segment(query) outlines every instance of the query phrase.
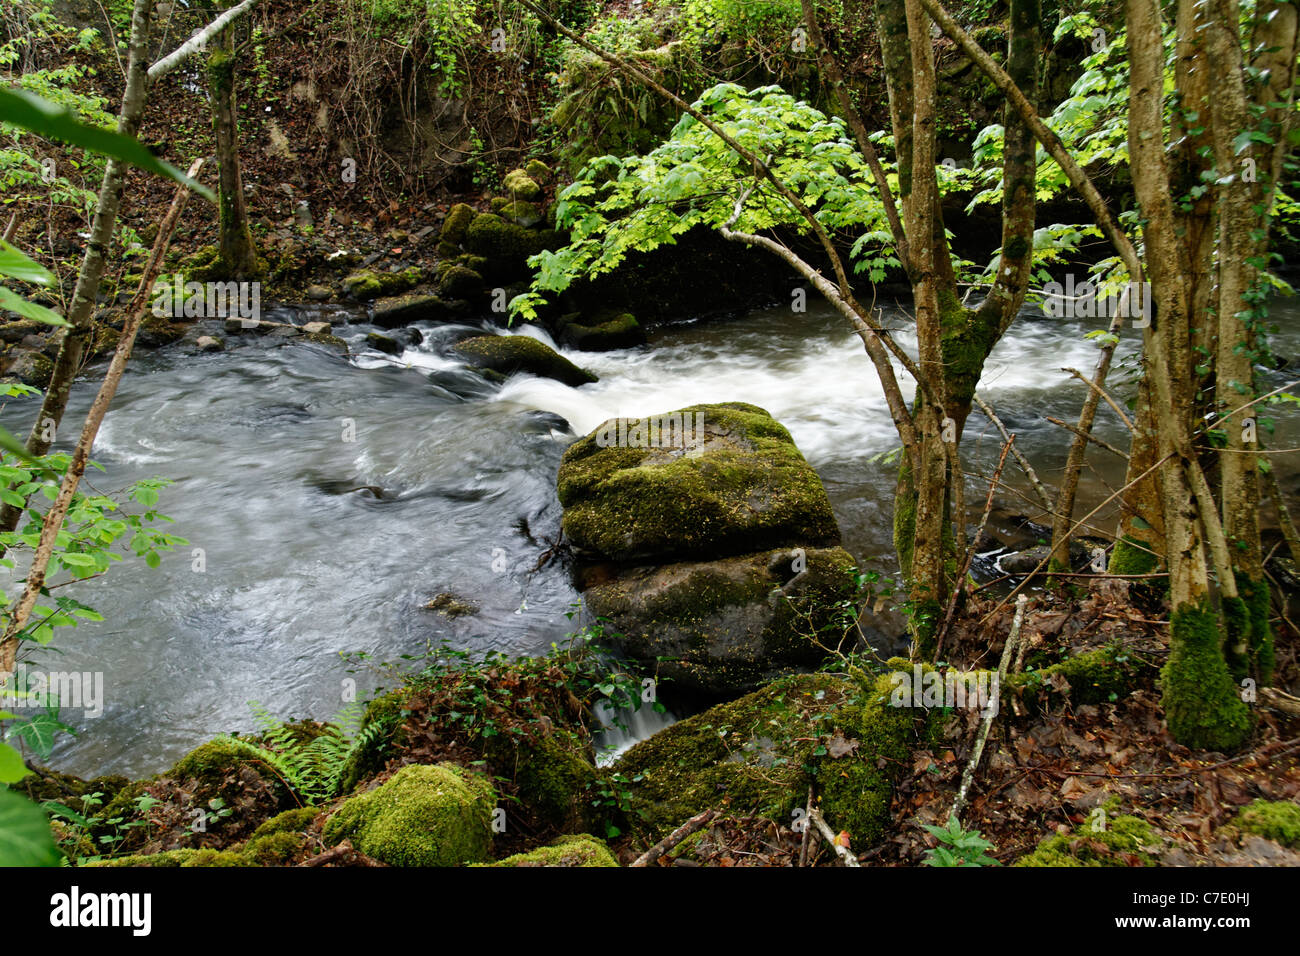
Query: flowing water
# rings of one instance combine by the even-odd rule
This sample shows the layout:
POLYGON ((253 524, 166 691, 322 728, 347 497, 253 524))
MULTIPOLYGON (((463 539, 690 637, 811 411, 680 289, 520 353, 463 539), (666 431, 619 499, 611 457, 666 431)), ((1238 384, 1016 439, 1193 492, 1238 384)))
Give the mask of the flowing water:
MULTIPOLYGON (((570 631, 575 592, 558 563, 534 570, 559 528, 554 475, 566 445, 614 414, 641 417, 699 402, 745 401, 764 407, 786 425, 827 486, 848 549, 866 566, 890 571, 895 466, 876 459, 899 445, 877 381, 860 343, 831 310, 811 305, 806 315, 769 309, 735 321, 681 324, 655 330, 648 348, 599 354, 565 353, 602 377, 581 390, 524 375, 493 387, 442 354, 465 328, 425 325, 423 343, 394 358, 364 349, 365 323, 335 326, 354 348, 351 359, 322 347, 267 338, 232 340, 226 352, 197 354, 185 345, 135 356, 94 448, 93 488, 108 493, 155 474, 173 479, 158 505, 188 542, 152 570, 129 558, 103 577, 64 589, 107 619, 58 633, 58 654, 37 653, 30 666, 105 673, 105 712, 94 720, 67 713, 81 735, 61 742, 51 763, 87 776, 100 772, 153 773, 217 732, 253 727, 247 702, 255 699, 279 716, 327 718, 340 708, 351 680, 362 697, 378 678, 350 667, 340 652, 364 652, 386 662, 445 643, 480 651, 539 653, 570 631), (446 590, 480 606, 479 613, 451 619, 422 606, 446 590)), ((980 388, 1050 486, 1064 461, 1067 435, 1044 418, 1075 419, 1086 388, 1060 370, 1074 366, 1090 376, 1097 350, 1082 334, 1098 322, 1039 318, 1022 320, 992 354, 980 388)), ((1001 444, 993 427, 978 413, 969 422, 963 447, 969 471, 990 473, 1001 444)), ((1123 460, 1095 450, 1079 504, 1089 509, 1122 481, 1123 460)), ((1281 355, 1300 352, 1294 306, 1282 304, 1281 355)), ((1118 417, 1103 405, 1095 431, 1121 447, 1128 443, 1118 417)), ((31 402, 11 402, 2 419, 12 431, 25 430, 35 409, 31 402)), ((79 424, 91 399, 93 373, 75 392, 65 422, 79 424)), ((977 515, 985 487, 972 478, 967 497, 977 515)), ((1010 496, 1006 508, 1035 516, 1037 505, 1010 496)), ((305 321, 321 314, 285 310, 271 319, 305 321)), ((636 737, 659 725, 648 713, 631 730, 636 737)), ((1287 421, 1284 442, 1295 446, 1296 423, 1287 421)), ((68 426, 57 448, 70 448, 74 427, 68 426)), ((1124 362, 1111 381, 1123 393, 1124 362)), ((1008 467, 1007 479, 1019 489, 1026 483, 1008 467)), ((1131 332, 1120 354, 1132 362, 1131 332)))

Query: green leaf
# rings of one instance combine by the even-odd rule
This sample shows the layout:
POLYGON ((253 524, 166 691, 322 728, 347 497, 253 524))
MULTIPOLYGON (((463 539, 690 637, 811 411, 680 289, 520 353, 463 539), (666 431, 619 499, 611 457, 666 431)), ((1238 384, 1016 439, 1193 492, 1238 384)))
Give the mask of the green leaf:
POLYGON ((0 275, 25 282, 47 286, 53 285, 57 279, 51 272, 7 242, 0 240, 0 275))
POLYGON ((21 753, 9 744, 0 743, 0 783, 13 783, 22 779, 32 772, 26 767, 21 753))
POLYGON ((185 185, 211 202, 217 202, 212 191, 191 179, 178 169, 156 158, 139 141, 113 131, 85 124, 79 120, 71 110, 59 107, 25 90, 0 85, 0 121, 12 124, 46 138, 54 139, 123 161, 185 185))
POLYGON ((16 313, 24 317, 57 327, 69 327, 70 323, 57 313, 45 307, 29 301, 0 285, 0 310, 5 310, 16 313))
POLYGON ((0 790, 0 867, 58 866, 60 857, 46 816, 38 806, 16 793, 8 790, 0 790))
POLYGON ((12 732, 13 736, 21 737, 42 760, 47 760, 53 748, 55 735, 60 731, 72 733, 72 728, 58 720, 54 714, 47 712, 38 714, 25 723, 15 727, 12 732))

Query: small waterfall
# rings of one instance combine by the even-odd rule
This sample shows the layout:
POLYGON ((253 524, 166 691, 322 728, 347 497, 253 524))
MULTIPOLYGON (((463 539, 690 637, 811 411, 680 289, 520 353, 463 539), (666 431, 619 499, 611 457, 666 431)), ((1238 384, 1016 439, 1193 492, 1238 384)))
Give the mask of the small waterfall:
POLYGON ((677 719, 670 711, 659 713, 650 706, 643 706, 637 710, 624 708, 614 712, 602 701, 593 709, 604 730, 596 735, 596 766, 604 767, 612 764, 631 747, 675 723, 677 719), (615 725, 616 718, 623 726, 615 725))

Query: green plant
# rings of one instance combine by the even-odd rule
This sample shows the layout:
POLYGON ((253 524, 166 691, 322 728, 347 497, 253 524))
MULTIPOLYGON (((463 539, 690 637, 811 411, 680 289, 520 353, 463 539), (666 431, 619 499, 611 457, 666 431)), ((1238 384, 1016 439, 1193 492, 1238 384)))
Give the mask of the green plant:
POLYGON ((939 845, 927 851, 925 865, 939 867, 975 867, 1000 865, 998 861, 987 855, 986 851, 992 849, 992 844, 983 838, 979 830, 965 830, 955 815, 950 817, 947 827, 925 825, 925 829, 939 840, 939 845))

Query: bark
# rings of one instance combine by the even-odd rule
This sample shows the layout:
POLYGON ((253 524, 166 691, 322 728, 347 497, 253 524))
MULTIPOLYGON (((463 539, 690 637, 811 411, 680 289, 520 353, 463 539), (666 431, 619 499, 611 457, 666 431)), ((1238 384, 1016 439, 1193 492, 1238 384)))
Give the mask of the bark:
POLYGON ((206 66, 219 176, 219 258, 217 268, 222 276, 243 279, 259 275, 263 270, 251 232, 244 194, 238 150, 239 138, 234 84, 236 61, 233 50, 233 28, 227 27, 220 35, 219 45, 210 53, 206 66))

